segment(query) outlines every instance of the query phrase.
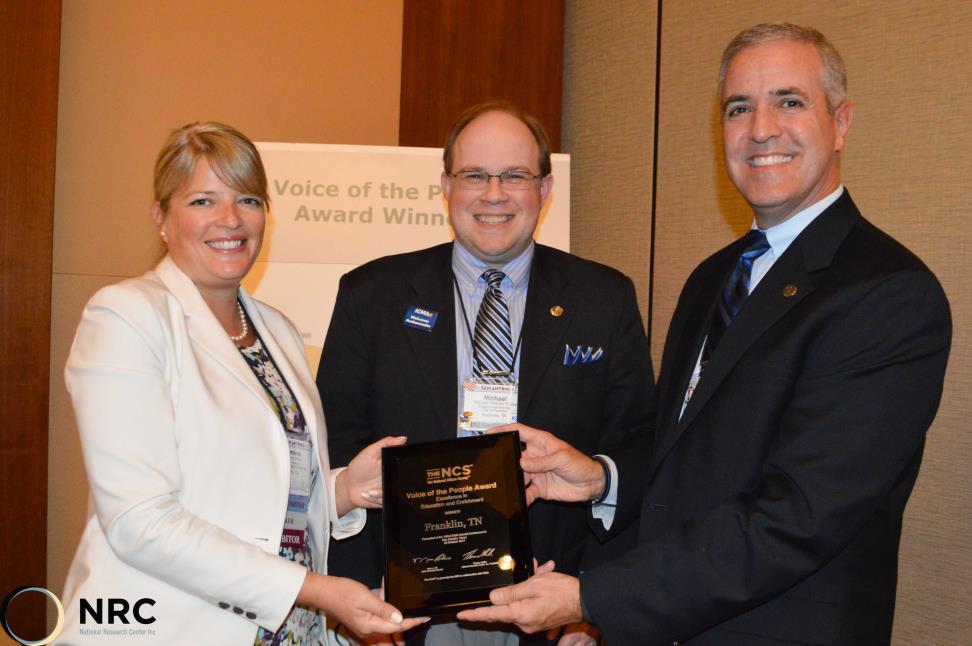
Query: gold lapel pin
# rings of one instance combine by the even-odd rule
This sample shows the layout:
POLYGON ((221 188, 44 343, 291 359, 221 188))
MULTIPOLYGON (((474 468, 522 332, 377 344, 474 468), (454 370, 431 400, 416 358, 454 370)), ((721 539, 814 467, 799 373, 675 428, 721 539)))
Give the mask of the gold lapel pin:
POLYGON ((783 288, 782 293, 785 298, 790 298, 797 294, 798 290, 797 286, 793 284, 788 284, 783 288))
POLYGON ((564 308, 558 305, 556 305, 551 307, 549 311, 552 316, 557 317, 561 317, 564 312, 564 308))

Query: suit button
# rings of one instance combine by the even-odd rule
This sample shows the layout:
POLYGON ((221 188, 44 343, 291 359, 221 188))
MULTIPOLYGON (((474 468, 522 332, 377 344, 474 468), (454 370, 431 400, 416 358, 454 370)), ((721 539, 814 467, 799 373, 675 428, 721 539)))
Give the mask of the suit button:
POLYGON ((251 620, 255 620, 257 616, 255 612, 250 611, 245 613, 246 618, 250 619, 251 620))
POLYGON ((236 614, 240 615, 244 612, 242 608, 238 607, 233 607, 233 612, 236 614))
POLYGON ((218 603, 218 606, 222 609, 229 609, 231 605, 226 602, 222 601, 218 603))

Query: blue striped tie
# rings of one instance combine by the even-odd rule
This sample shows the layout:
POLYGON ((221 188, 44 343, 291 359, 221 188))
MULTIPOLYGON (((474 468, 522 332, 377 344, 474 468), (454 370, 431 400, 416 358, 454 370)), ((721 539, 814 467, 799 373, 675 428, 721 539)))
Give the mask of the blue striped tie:
POLYGON ((714 311, 703 358, 703 362, 707 361, 717 345, 723 334, 739 311, 743 303, 748 296, 752 267, 755 260, 771 248, 764 233, 756 229, 751 229, 744 239, 745 247, 738 260, 737 264, 722 290, 714 311))
POLYGON ((475 376, 489 383, 508 383, 512 381, 513 363, 513 350, 509 310, 500 287, 505 274, 499 270, 489 269, 482 274, 482 278, 487 282, 487 288, 480 307, 475 326, 473 342, 474 365, 473 370, 475 376))

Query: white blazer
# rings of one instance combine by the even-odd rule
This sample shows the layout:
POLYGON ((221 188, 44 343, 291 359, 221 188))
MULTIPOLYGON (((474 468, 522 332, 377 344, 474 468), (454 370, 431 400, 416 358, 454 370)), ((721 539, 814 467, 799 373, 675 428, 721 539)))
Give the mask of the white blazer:
MULTIPOLYGON (((166 256, 152 272, 100 290, 85 307, 66 367, 66 381, 74 406, 94 508, 69 571, 64 591, 65 625, 57 644, 104 644, 113 639, 103 630, 152 629, 138 643, 251 646, 258 625, 276 631, 290 610, 307 570, 278 556, 290 484, 288 443, 278 418, 263 389, 188 277, 166 256), (156 618, 152 624, 109 624, 80 623, 80 599, 93 606, 98 599, 123 598, 131 605, 144 598, 154 599, 154 605, 142 605, 142 615, 156 618)), ((324 421, 319 396, 305 360, 302 341, 293 324, 277 310, 252 299, 241 289, 242 301, 256 329, 301 406, 316 448, 321 486, 315 491, 309 515, 317 572, 325 572, 329 537, 343 538, 360 531, 366 519, 360 508, 338 519, 333 484, 338 471, 329 471, 324 421)))

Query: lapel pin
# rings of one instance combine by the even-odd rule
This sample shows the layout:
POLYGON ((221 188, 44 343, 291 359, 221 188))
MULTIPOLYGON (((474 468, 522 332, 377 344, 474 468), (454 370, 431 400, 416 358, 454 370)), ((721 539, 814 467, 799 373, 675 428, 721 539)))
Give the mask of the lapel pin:
POLYGON ((552 316, 557 317, 561 317, 564 312, 564 308, 558 305, 556 305, 551 307, 549 311, 552 316))
POLYGON ((797 294, 798 290, 797 286, 793 284, 788 284, 783 288, 782 293, 785 298, 790 298, 797 294))

